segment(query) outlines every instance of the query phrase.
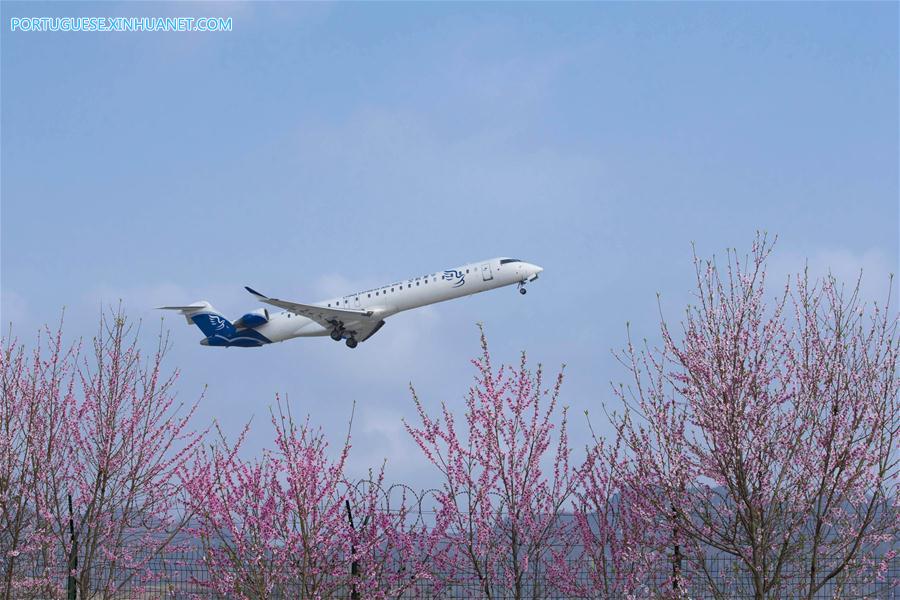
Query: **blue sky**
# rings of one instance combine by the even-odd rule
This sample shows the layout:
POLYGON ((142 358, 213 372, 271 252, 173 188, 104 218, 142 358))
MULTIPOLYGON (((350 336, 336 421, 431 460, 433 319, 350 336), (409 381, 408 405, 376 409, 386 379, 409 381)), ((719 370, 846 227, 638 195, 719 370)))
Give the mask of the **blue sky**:
POLYGON ((692 290, 691 242, 704 257, 734 246, 746 252, 758 228, 780 236, 771 271, 779 277, 809 264, 851 280, 862 267, 868 297, 882 296, 898 256, 898 4, 351 4, 238 3, 2 4, 2 213, 2 320, 25 339, 66 306, 69 335, 91 335, 101 305, 122 299, 130 315, 142 319, 148 343, 163 317, 174 343, 169 364, 182 370, 178 393, 189 400, 208 386, 197 423, 218 419, 229 433, 255 417, 248 453, 269 442, 266 410, 278 391, 337 440, 355 400, 354 470, 388 460, 389 477, 427 485, 431 477, 399 423, 415 414, 406 385, 412 380, 427 406, 443 400, 461 407, 478 344, 476 321, 484 322, 497 357, 514 361, 520 349, 550 368, 567 363, 563 401, 572 407, 573 441, 587 442, 582 411, 612 401, 607 385, 624 377, 609 352, 623 345, 627 320, 639 337, 656 334, 657 292, 665 315, 677 322, 692 290), (327 340, 301 340, 250 351, 202 348, 199 331, 151 308, 206 299, 232 318, 257 306, 241 287, 246 284, 280 297, 309 301, 498 254, 540 263, 546 271, 525 298, 510 288, 394 317, 376 337, 353 352, 327 340), (10 33, 10 16, 232 16, 232 33, 10 33))

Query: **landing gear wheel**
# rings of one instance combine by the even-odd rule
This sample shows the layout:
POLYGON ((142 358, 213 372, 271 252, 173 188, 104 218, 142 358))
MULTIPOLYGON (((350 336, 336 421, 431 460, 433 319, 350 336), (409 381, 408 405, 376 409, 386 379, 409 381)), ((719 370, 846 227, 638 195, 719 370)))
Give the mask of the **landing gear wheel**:
POLYGON ((358 342, 355 338, 351 337, 346 340, 346 346, 352 349, 352 348, 356 348, 358 344, 358 342))
POLYGON ((343 337, 341 332, 337 329, 333 329, 330 334, 331 339, 335 341, 340 341, 343 337))
POLYGON ((520 287, 519 292, 520 294, 525 295, 527 292, 526 288, 524 287, 520 287))

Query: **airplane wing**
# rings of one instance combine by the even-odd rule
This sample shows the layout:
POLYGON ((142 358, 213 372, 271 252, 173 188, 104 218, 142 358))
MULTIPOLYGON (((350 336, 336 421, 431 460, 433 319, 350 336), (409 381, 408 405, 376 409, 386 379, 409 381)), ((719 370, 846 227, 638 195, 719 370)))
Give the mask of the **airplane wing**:
POLYGON ((337 324, 341 324, 348 329, 358 329, 364 331, 376 328, 381 320, 371 311, 346 308, 335 308, 297 303, 268 297, 248 287, 244 288, 263 302, 286 310, 292 313, 306 317, 327 328, 331 328, 337 324), (354 327, 357 323, 360 327, 354 327))
POLYGON ((360 343, 365 341, 374 335, 385 324, 385 320, 371 320, 370 322, 362 323, 355 327, 355 335, 360 343))

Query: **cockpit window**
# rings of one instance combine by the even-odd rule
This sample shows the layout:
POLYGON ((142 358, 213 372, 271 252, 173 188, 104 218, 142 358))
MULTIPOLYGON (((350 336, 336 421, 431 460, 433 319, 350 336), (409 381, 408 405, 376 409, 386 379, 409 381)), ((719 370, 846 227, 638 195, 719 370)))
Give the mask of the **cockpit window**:
POLYGON ((509 258, 505 259, 501 259, 500 264, 501 265, 512 263, 523 262, 519 259, 516 259, 509 258))

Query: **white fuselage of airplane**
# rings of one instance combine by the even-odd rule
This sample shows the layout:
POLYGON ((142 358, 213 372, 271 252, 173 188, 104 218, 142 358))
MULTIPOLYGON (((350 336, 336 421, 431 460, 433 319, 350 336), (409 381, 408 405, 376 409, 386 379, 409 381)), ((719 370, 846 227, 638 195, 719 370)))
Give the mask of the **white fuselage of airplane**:
MULTIPOLYGON (((403 280, 382 286, 314 303, 318 306, 369 310, 383 319, 401 312, 526 281, 543 271, 540 267, 519 261, 502 264, 503 259, 498 258, 478 263, 471 263, 455 268, 403 280)), ((297 337, 328 335, 331 330, 310 319, 286 311, 272 315, 272 320, 256 330, 274 342, 297 337)))
POLYGON ((517 259, 494 258, 403 280, 310 304, 301 304, 267 297, 251 289, 247 289, 265 303, 282 308, 279 312, 262 309, 249 313, 232 324, 222 317, 206 301, 186 307, 164 307, 179 311, 203 329, 207 336, 200 344, 222 346, 257 346, 299 337, 330 336, 336 340, 345 340, 351 348, 370 337, 384 325, 384 319, 401 312, 514 284, 519 285, 521 293, 525 294, 525 284, 536 279, 543 268, 517 259))

